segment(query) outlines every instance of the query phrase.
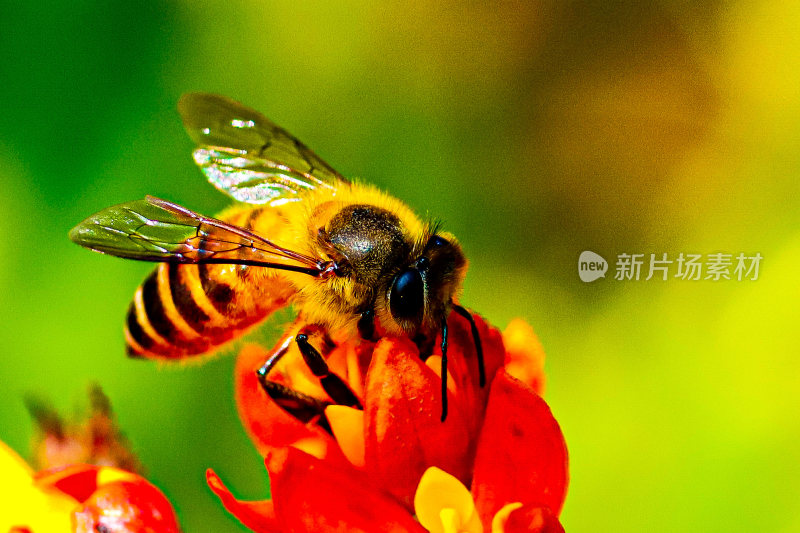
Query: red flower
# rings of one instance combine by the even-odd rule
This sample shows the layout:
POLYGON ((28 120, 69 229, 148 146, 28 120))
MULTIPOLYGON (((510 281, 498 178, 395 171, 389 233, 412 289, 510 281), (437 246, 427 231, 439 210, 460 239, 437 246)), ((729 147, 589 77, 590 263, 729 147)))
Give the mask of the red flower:
POLYGON ((53 532, 94 533, 102 531, 124 533, 177 533, 179 529, 175 514, 168 500, 158 489, 132 470, 139 467, 139 462, 116 424, 108 398, 95 386, 90 389, 91 410, 88 416, 65 422, 59 414, 45 403, 38 401, 29 401, 28 406, 39 428, 33 444, 35 460, 40 471, 36 472, 12 450, 0 441, 0 471, 4 474, 0 486, 0 532, 25 533, 53 532))
POLYGON ((78 464, 32 473, 31 469, 11 450, 0 442, 0 463, 4 476, 3 483, 0 487, 0 531, 31 532, 95 533, 99 531, 112 531, 122 533, 179 533, 179 528, 174 511, 165 496, 154 486, 138 475, 115 468, 78 464))
MULTIPOLYGON (((543 351, 531 329, 519 320, 512 323, 503 336, 476 316, 484 353, 489 384, 479 387, 476 350, 468 321, 454 313, 449 319, 448 382, 449 416, 441 423, 440 358, 436 352, 423 363, 416 346, 405 338, 387 337, 376 343, 341 343, 326 357, 331 369, 346 381, 364 406, 363 410, 329 404, 324 413, 333 435, 328 434, 318 419, 303 425, 272 402, 259 388, 253 372, 268 356, 260 348, 246 348, 237 366, 237 398, 243 421, 266 458, 274 500, 244 503, 236 500, 213 472, 207 473, 210 486, 232 513, 255 531, 425 531, 411 513, 443 505, 420 482, 432 466, 451 475, 474 502, 475 522, 484 530, 511 531, 560 531, 557 519, 564 501, 567 482, 567 460, 565 443, 557 423, 539 394, 543 386, 543 351)), ((287 353, 289 364, 275 376, 284 383, 305 392, 319 395, 319 387, 287 353)), ((292 330, 283 341, 295 336, 292 330)))
POLYGON ((74 498, 78 504, 72 514, 74 533, 93 533, 99 531, 150 533, 176 533, 180 531, 175 514, 167 498, 154 486, 140 476, 116 468, 87 465, 72 465, 67 467, 41 472, 34 476, 35 483, 41 487, 52 487, 74 498))

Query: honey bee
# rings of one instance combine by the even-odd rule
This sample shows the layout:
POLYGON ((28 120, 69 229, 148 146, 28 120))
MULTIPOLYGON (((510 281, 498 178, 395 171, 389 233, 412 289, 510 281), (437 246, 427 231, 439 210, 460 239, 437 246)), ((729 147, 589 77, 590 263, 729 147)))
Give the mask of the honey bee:
MULTIPOLYGON (((478 352, 481 385, 485 380, 480 342, 472 315, 457 303, 468 263, 456 237, 417 217, 407 205, 369 185, 347 180, 294 137, 257 112, 223 96, 208 94, 185 94, 177 105, 186 130, 197 145, 193 158, 212 185, 239 203, 212 219, 168 201, 152 197, 110 207, 84 220, 70 232, 71 241, 95 251, 125 258, 161 263, 137 290, 128 312, 124 334, 129 355, 173 360, 209 353, 267 318, 271 313, 291 303, 298 309, 298 320, 315 328, 370 340, 384 334, 406 335, 428 352, 439 331, 442 335, 442 377, 446 376, 447 318, 452 310, 469 319, 478 352)), ((324 358, 311 344, 302 330, 295 336, 300 351, 318 376, 326 373, 324 358)), ((342 382, 331 385, 340 403, 354 403, 342 382)), ((446 415, 446 382, 443 378, 443 420, 446 415)))

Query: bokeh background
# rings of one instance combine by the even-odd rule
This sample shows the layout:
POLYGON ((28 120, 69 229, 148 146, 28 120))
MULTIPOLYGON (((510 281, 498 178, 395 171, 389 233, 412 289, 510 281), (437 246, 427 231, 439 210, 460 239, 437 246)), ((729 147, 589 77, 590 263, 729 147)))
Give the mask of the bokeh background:
MULTIPOLYGON (((121 326, 129 299, 151 266, 92 254, 68 242, 68 229, 102 207, 154 194, 210 214, 229 204, 194 168, 174 104, 182 92, 197 90, 224 93, 262 111, 301 139, 346 176, 359 176, 390 191, 422 213, 437 215, 461 240, 472 263, 462 300, 500 326, 519 315, 534 325, 548 353, 548 400, 563 428, 571 454, 571 486, 562 519, 567 531, 800 531, 800 349, 800 231, 798 208, 800 189, 800 10, 794 2, 657 2, 646 5, 600 1, 502 3, 464 2, 108 2, 78 0, 48 3, 3 2, 0 35, 0 378, 0 439, 26 455, 32 427, 21 397, 32 392, 48 398, 66 414, 80 408, 89 382, 100 382, 113 401, 119 420, 155 481, 174 501, 186 531, 239 531, 204 484, 204 468, 213 467, 242 498, 261 498, 269 489, 262 463, 239 426, 230 397, 233 357, 177 368, 125 359, 121 326), (577 256, 588 248, 613 261, 618 253, 760 253, 764 256, 758 281, 615 281, 612 276, 584 285, 577 276, 577 256)), ((260 332, 268 339, 280 322, 260 332)))

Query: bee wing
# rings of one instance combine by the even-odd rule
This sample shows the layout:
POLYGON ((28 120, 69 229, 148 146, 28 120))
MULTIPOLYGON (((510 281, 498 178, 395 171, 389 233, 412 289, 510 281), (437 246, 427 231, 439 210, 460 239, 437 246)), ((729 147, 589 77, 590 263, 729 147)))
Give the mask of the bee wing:
POLYGON ((188 93, 181 97, 178 106, 186 130, 198 146, 193 153, 196 163, 215 187, 239 201, 255 204, 277 204, 301 199, 303 193, 322 187, 334 189, 346 180, 325 162, 294 137, 258 112, 223 96, 203 93, 188 93))
POLYGON ((109 207, 84 220, 70 232, 70 238, 73 242, 95 251, 120 257, 146 261, 186 263, 212 263, 254 265, 301 272, 316 276, 324 274, 330 265, 323 261, 286 249, 252 232, 216 219, 203 216, 171 202, 149 196, 145 199, 109 207))

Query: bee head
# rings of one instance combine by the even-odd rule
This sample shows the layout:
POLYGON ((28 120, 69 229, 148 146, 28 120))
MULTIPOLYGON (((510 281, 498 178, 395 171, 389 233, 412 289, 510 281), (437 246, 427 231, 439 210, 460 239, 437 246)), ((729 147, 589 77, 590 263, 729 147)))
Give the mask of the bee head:
POLYGON ((464 255, 460 247, 451 235, 435 235, 429 237, 420 256, 415 259, 413 263, 399 270, 392 279, 386 295, 389 311, 393 320, 410 336, 424 335, 438 330, 441 325, 441 320, 447 311, 447 306, 460 290, 467 263, 464 255))

